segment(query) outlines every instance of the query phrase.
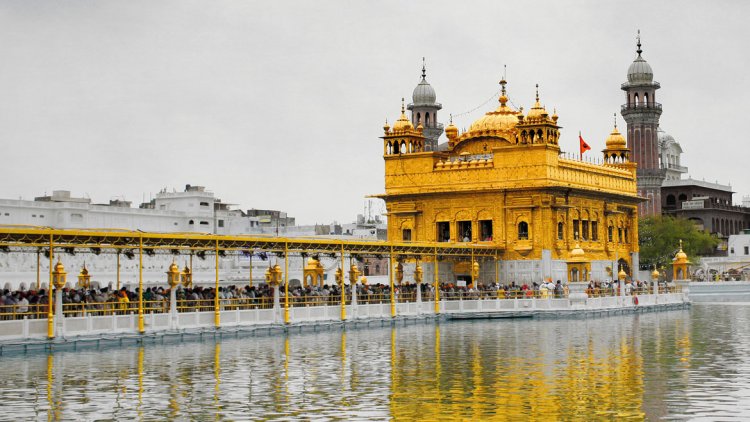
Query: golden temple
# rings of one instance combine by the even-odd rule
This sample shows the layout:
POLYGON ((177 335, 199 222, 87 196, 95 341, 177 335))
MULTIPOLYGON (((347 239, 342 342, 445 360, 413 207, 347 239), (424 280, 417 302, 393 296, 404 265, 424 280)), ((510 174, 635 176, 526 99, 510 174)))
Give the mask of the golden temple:
MULTIPOLYGON (((402 105, 400 118, 390 127, 386 122, 382 135, 385 166, 385 193, 377 196, 385 201, 388 218, 388 237, 389 241, 485 244, 502 250, 499 264, 503 281, 537 281, 550 277, 567 281, 612 278, 611 270, 621 266, 630 274, 630 269, 638 266, 637 206, 641 201, 636 188, 636 164, 630 161, 630 154, 624 138, 615 126, 606 143, 602 158, 594 162, 573 158, 564 154, 559 145, 560 129, 557 112, 550 114, 540 101, 538 87, 534 105, 525 113, 510 106, 505 79, 502 79, 498 107, 472 123, 469 129, 461 133, 452 121, 444 130, 448 141, 431 148, 424 124, 435 127, 436 113, 424 120, 410 103, 412 117, 408 118, 402 105)), ((415 93, 413 102, 424 107, 425 72, 415 93)), ((465 265, 458 263, 451 269, 459 275, 465 265)), ((488 274, 496 270, 484 264, 481 271, 488 274)))

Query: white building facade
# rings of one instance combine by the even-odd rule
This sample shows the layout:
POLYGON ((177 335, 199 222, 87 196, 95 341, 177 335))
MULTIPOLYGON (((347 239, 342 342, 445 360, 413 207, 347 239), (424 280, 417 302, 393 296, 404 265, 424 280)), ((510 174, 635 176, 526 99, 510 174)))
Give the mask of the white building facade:
POLYGON ((90 199, 72 197, 69 191, 55 191, 49 196, 37 197, 34 201, 22 200, 0 199, 0 224, 7 225, 42 226, 63 229, 114 229, 137 230, 152 232, 188 232, 222 234, 227 235, 260 233, 258 218, 245 216, 242 211, 230 209, 228 204, 223 203, 203 187, 187 185, 184 192, 168 192, 164 190, 158 193, 154 199, 134 209, 128 201, 114 200, 107 204, 92 204, 90 199))

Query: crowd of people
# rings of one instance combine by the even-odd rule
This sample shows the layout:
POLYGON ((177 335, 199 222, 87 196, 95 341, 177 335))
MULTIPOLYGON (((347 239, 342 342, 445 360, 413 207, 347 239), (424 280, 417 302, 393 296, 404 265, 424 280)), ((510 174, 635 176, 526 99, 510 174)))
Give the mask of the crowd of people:
MULTIPOLYGON (((439 285, 441 300, 548 298, 563 298, 569 295, 568 286, 559 280, 553 282, 549 279, 538 283, 507 284, 487 283, 444 282, 439 285)), ((106 287, 78 288, 67 288, 61 289, 64 315, 69 316, 125 314, 138 311, 138 288, 133 289, 126 287, 115 289, 111 285, 106 287)), ((10 290, 7 285, 0 293, 0 319, 46 318, 49 308, 49 300, 46 288, 28 289, 23 284, 18 290, 10 290)), ((222 286, 218 288, 218 302, 222 310, 243 309, 267 309, 273 306, 274 287, 267 284, 252 286, 222 286)), ((289 287, 289 300, 291 306, 337 305, 341 303, 341 289, 338 285, 306 286, 296 284, 289 287)), ((214 311, 217 290, 213 287, 198 286, 186 288, 180 285, 175 289, 176 307, 179 312, 214 311)), ((391 299, 390 285, 382 284, 356 284, 356 301, 361 304, 389 303, 391 299)), ((413 282, 394 286, 393 297, 396 302, 415 302, 420 291, 422 301, 432 301, 435 296, 434 285, 424 282, 419 290, 413 282)), ((170 291, 168 287, 147 287, 143 294, 143 309, 148 313, 169 311, 170 291)), ((611 296, 620 294, 619 281, 590 281, 585 292, 589 297, 611 296)), ((651 283, 636 281, 626 283, 622 290, 625 295, 644 294, 652 291, 651 283)), ((344 285, 344 295, 347 305, 352 299, 351 285, 344 285)), ((285 286, 280 285, 280 300, 283 305, 285 286)))

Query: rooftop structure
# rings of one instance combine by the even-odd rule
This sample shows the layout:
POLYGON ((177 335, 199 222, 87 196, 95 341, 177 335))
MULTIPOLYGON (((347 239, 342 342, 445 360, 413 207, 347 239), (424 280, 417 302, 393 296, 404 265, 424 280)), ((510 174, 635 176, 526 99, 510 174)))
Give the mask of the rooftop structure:
POLYGON ((5 199, 0 199, 0 225, 18 225, 41 226, 62 229, 116 229, 137 230, 153 232, 188 232, 222 234, 245 234, 258 233, 261 223, 258 217, 245 215, 241 210, 231 209, 230 204, 224 203, 204 187, 187 185, 184 191, 174 191, 161 190, 151 201, 140 204, 139 208, 131 208, 131 202, 120 199, 110 200, 108 204, 95 204, 88 198, 78 198, 71 196, 70 191, 56 190, 50 195, 36 197, 34 201, 5 199))

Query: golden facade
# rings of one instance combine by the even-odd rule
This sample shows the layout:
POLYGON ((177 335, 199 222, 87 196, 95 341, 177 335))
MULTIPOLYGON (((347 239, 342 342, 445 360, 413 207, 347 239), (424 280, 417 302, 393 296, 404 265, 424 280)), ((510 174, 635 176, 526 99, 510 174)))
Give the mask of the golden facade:
POLYGON ((569 278, 566 262, 599 262, 588 276, 603 279, 614 261, 619 261, 628 271, 633 264, 637 265, 638 237, 637 210, 636 165, 630 161, 625 139, 615 127, 607 141, 600 164, 564 157, 558 144, 560 133, 557 114, 548 112, 540 103, 538 92, 535 103, 527 113, 512 108, 508 103, 504 79, 498 108, 485 114, 461 134, 452 123, 444 129, 448 140, 435 151, 424 151, 423 126, 408 119, 402 106, 401 115, 391 128, 386 122, 383 135, 385 170, 385 193, 377 196, 385 200, 388 218, 388 240, 396 241, 467 243, 492 245, 503 250, 500 261, 545 261, 542 277, 569 278), (578 244, 586 255, 570 255, 578 244))

